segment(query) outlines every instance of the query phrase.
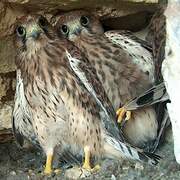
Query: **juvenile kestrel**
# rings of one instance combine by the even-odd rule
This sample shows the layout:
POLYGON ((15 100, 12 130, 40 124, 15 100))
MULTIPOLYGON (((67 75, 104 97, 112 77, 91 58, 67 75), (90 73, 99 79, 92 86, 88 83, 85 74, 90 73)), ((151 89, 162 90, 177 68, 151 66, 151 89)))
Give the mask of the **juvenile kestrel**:
MULTIPOLYGON (((123 158, 123 157, 140 161, 144 161, 150 164, 158 164, 159 156, 151 153, 147 153, 133 147, 126 142, 123 136, 117 127, 115 119, 115 112, 96 74, 96 70, 91 66, 89 62, 79 50, 70 42, 67 39, 59 38, 45 18, 39 15, 29 15, 18 20, 16 27, 14 42, 17 53, 15 62, 18 70, 20 70, 23 83, 25 101, 36 138, 46 154, 47 158, 46 162, 45 173, 51 173, 52 160, 54 149, 59 146, 62 152, 68 144, 78 153, 84 148, 85 161, 83 167, 90 170, 90 156, 94 155, 99 156, 108 156, 118 158, 123 158)), ((18 105, 24 107, 24 101, 18 105)), ((16 117, 14 120, 19 121, 16 117)), ((13 123, 18 125, 18 122, 13 123)), ((15 128, 14 132, 17 132, 15 128)))
MULTIPOLYGON (((148 50, 141 45, 136 48, 138 42, 135 42, 132 38, 128 39, 127 33, 122 43, 121 42, 122 34, 117 34, 117 39, 115 39, 111 32, 103 34, 103 30, 101 25, 97 18, 84 11, 75 11, 59 16, 56 25, 56 29, 60 37, 64 37, 74 42, 75 45, 84 53, 96 70, 99 78, 114 108, 117 109, 121 106, 124 105, 133 98, 150 88, 154 82, 153 74, 154 70, 152 56, 148 50), (131 47, 132 45, 132 49, 136 50, 138 53, 130 52, 131 47), (143 56, 143 52, 145 52, 145 56, 143 56)), ((151 107, 146 107, 133 112, 131 120, 127 121, 123 130, 125 135, 132 144, 141 147, 147 147, 147 143, 154 140, 157 135, 158 123, 157 123, 155 110, 151 107)), ((121 111, 121 115, 125 112, 121 111)))

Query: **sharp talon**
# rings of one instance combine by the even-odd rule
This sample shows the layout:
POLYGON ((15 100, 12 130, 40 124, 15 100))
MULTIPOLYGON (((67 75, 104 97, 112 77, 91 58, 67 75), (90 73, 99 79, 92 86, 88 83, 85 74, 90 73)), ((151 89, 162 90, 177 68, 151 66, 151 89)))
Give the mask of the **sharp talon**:
POLYGON ((119 108, 116 112, 116 113, 118 117, 118 118, 117 122, 120 123, 121 123, 124 118, 124 116, 126 116, 125 119, 126 121, 130 119, 131 117, 131 111, 127 111, 125 107, 121 107, 123 108, 119 108))
POLYGON ((54 172, 56 174, 60 174, 61 170, 59 169, 52 170, 51 166, 52 168, 51 164, 52 166, 52 155, 48 155, 46 162, 46 165, 44 170, 44 174, 46 175, 50 175, 54 172))
POLYGON ((50 169, 45 168, 44 173, 46 175, 50 175, 52 172, 52 170, 50 169))
POLYGON ((125 119, 126 121, 130 119, 131 117, 131 111, 127 111, 126 114, 126 118, 125 119))
POLYGON ((84 163, 82 167, 84 169, 91 172, 96 172, 100 169, 100 165, 97 165, 93 168, 91 168, 90 161, 90 150, 88 146, 87 146, 85 147, 84 148, 84 152, 85 156, 84 163))
POLYGON ((54 172, 56 174, 60 174, 61 173, 61 169, 55 169, 54 172))
POLYGON ((96 165, 92 170, 91 168, 91 172, 96 172, 100 170, 101 169, 100 165, 96 165))
POLYGON ((88 171, 91 171, 91 166, 85 164, 81 167, 84 169, 88 171))
POLYGON ((121 123, 124 115, 125 114, 125 110, 123 106, 122 108, 119 108, 116 113, 118 117, 118 121, 117 119, 118 123, 121 123))
POLYGON ((89 166, 83 165, 83 167, 82 168, 92 173, 94 173, 100 170, 101 166, 100 168, 100 165, 97 165, 93 168, 92 168, 89 166))

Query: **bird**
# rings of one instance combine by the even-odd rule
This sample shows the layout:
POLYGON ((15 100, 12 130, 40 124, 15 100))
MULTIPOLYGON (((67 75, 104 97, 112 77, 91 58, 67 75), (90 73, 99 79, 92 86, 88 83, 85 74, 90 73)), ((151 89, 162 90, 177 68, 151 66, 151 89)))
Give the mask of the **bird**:
MULTIPOLYGON (((58 37, 55 30, 42 15, 33 14, 29 14, 18 19, 15 26, 14 36, 13 40, 16 53, 15 61, 16 67, 20 72, 21 78, 23 81, 23 90, 25 102, 19 104, 23 110, 24 103, 30 117, 29 119, 32 125, 34 133, 39 144, 46 155, 46 164, 44 174, 51 174, 52 170, 52 160, 55 148, 59 146, 62 152, 67 146, 71 146, 74 151, 79 152, 83 149, 85 157, 83 167, 88 170, 92 170, 90 162, 91 156, 103 156, 118 158, 118 159, 125 158, 146 162, 152 165, 157 164, 160 159, 158 155, 144 151, 134 147, 128 143, 117 126, 115 118, 115 112, 104 90, 102 85, 97 76, 96 71, 89 61, 79 49, 71 42, 64 38, 58 37)), ((15 136, 21 132, 26 133, 26 131, 21 131, 20 128, 25 128, 22 126, 18 126, 18 118, 13 118, 15 136)), ((17 112, 15 116, 18 116, 18 112, 15 110, 12 112, 17 112)), ((24 114, 26 112, 20 111, 24 114)))
MULTIPOLYGON (((152 56, 146 48, 145 48, 132 38, 128 38, 128 33, 122 33, 116 32, 117 38, 113 37, 113 32, 104 33, 102 26, 97 18, 88 12, 81 10, 83 11, 73 11, 62 14, 55 17, 56 20, 53 24, 60 37, 64 37, 71 41, 84 53, 96 70, 99 78, 114 108, 119 109, 120 105, 124 107, 119 111, 121 118, 126 112, 125 106, 128 102, 153 86, 154 80, 153 76, 154 70, 152 56), (134 54, 130 50, 131 48, 136 50, 134 54), (143 52, 145 52, 145 56, 143 56, 143 52), (123 41, 120 40, 125 37, 123 41), (145 63, 145 68, 143 68, 145 63)), ((129 119, 124 125, 122 129, 126 138, 128 139, 130 143, 141 148, 146 147, 152 147, 152 141, 156 140, 158 125, 155 111, 153 107, 146 107, 134 111, 131 117, 131 113, 127 114, 129 119)))

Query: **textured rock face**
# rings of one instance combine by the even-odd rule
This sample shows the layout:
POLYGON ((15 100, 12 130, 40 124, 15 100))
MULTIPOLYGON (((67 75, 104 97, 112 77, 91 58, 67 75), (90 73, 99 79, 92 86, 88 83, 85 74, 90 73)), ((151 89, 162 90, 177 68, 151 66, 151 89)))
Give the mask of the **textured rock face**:
POLYGON ((32 0, 5 0, 1 2, 0 3, 0 37, 3 37, 12 33, 13 25, 16 19, 17 18, 30 12, 37 13, 42 13, 48 15, 46 16, 51 15, 59 11, 61 12, 76 9, 87 9, 97 14, 103 18, 114 17, 118 17, 125 16, 130 14, 134 14, 138 12, 147 11, 151 11, 155 10, 155 5, 156 7, 157 0, 129 0, 119 1, 113 0, 109 1, 107 0, 103 1, 93 0, 88 1, 80 0, 38 0, 40 1, 32 0), (142 3, 129 3, 130 1, 140 2, 142 3), (142 2, 150 2, 146 4, 142 2))
POLYGON ((14 72, 0 73, 0 104, 3 104, 9 100, 11 100, 9 101, 13 100, 15 88, 15 72, 13 71, 14 72))
POLYGON ((1 105, 0 110, 0 120, 1 118, 0 125, 0 130, 9 129, 11 128, 11 121, 8 120, 11 119, 12 109, 12 105, 13 103, 12 102, 7 104, 1 105))
POLYGON ((143 28, 147 25, 147 19, 150 13, 152 13, 156 8, 157 4, 157 0, 126 0, 122 1, 110 0, 101 1, 97 0, 91 0, 87 1, 81 0, 22 0, 1 0, 0 3, 0 118, 0 130, 4 128, 10 128, 10 124, 12 108, 12 101, 14 96, 15 86, 15 67, 14 63, 15 51, 12 40, 13 35, 14 25, 16 19, 29 13, 40 13, 44 15, 49 19, 58 12, 62 12, 71 10, 76 9, 83 9, 88 10, 95 14, 99 16, 102 22, 107 29, 126 29, 134 31, 137 31, 143 28))

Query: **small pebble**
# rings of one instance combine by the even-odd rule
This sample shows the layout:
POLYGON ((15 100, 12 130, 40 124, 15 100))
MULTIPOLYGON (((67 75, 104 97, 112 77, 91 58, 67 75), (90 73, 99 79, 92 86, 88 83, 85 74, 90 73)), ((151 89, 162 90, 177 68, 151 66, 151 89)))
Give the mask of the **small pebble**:
POLYGON ((33 170, 29 169, 28 172, 29 174, 33 173, 33 170))
POLYGON ((61 173, 61 169, 55 169, 54 172, 56 174, 60 174, 61 173))
POLYGON ((140 163, 138 161, 135 165, 135 169, 138 170, 144 170, 144 166, 140 163))
POLYGON ((127 166, 123 166, 122 169, 124 170, 128 170, 130 168, 127 166))
POLYGON ((15 171, 11 171, 10 174, 11 175, 15 176, 16 174, 16 172, 15 171))
POLYGON ((116 180, 116 178, 114 174, 111 175, 111 180, 116 180))

